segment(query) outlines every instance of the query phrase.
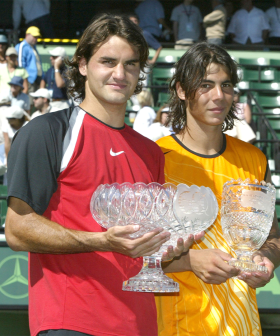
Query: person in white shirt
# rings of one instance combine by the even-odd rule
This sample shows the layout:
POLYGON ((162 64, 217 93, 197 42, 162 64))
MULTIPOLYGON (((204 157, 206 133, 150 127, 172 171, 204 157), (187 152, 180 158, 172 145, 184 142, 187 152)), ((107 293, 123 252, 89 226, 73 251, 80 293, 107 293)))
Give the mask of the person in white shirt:
POLYGON ((7 158, 9 153, 12 140, 16 132, 30 120, 30 117, 21 107, 17 106, 10 106, 12 107, 8 107, 5 113, 6 118, 3 122, 2 126, 3 138, 4 136, 5 152, 7 158))
POLYGON ((13 0, 13 23, 14 31, 16 31, 20 28, 21 19, 22 13, 25 19, 27 27, 34 26, 39 28, 44 38, 54 38, 55 36, 52 25, 51 21, 50 12, 50 0, 13 0))
POLYGON ((5 54, 8 47, 8 41, 6 36, 2 34, 0 34, 0 67, 2 66, 6 66, 6 61, 5 54))
POLYGON ((161 138, 165 136, 167 136, 171 134, 171 126, 166 126, 168 119, 170 109, 168 105, 163 105, 158 111, 156 117, 154 121, 149 127, 146 134, 148 138, 154 141, 156 141, 161 138))
POLYGON ((141 108, 137 113, 133 126, 133 129, 144 136, 146 136, 148 127, 151 125, 156 117, 156 113, 152 107, 154 105, 153 102, 153 98, 151 92, 147 90, 144 90, 136 96, 141 107, 141 108))
POLYGON ((200 10, 195 6, 191 5, 194 0, 184 0, 183 3, 175 7, 172 11, 171 17, 171 21, 173 21, 173 31, 175 42, 186 39, 190 39, 195 42, 199 40, 201 34, 202 20, 202 16, 200 10))
POLYGON ((253 6, 252 0, 242 0, 241 3, 242 9, 238 10, 233 16, 227 30, 234 42, 240 44, 263 44, 266 40, 269 29, 270 28, 266 18, 265 13, 261 10, 253 6))
POLYGON ((230 130, 225 131, 224 133, 241 140, 246 142, 253 143, 256 139, 256 135, 250 125, 249 125, 251 121, 251 111, 250 106, 246 103, 240 103, 239 101, 240 95, 240 91, 239 89, 235 87, 234 90, 235 113, 238 118, 234 120, 234 125, 232 129, 230 130))
POLYGON ((33 98, 34 103, 34 107, 37 109, 31 116, 31 120, 37 117, 50 112, 51 110, 50 102, 51 98, 49 90, 45 88, 40 88, 35 92, 30 94, 33 98))
POLYGON ((270 8, 266 11, 266 16, 270 26, 270 30, 268 39, 268 43, 272 45, 279 45, 280 43, 280 0, 275 0, 275 6, 274 6, 270 8))

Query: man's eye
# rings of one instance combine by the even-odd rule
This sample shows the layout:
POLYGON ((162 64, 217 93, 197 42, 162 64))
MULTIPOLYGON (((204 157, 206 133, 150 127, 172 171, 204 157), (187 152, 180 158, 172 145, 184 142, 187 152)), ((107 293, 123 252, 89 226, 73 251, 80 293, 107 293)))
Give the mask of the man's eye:
POLYGON ((208 84, 203 84, 202 83, 201 88, 209 88, 211 86, 208 84))

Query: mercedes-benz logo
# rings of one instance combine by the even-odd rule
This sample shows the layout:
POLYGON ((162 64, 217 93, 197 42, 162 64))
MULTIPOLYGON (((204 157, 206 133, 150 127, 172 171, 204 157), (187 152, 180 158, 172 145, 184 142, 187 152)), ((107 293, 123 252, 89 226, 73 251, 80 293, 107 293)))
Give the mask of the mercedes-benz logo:
POLYGON ((23 255, 18 254, 20 255, 12 255, 4 259, 0 262, 0 273, 2 273, 3 275, 1 268, 5 268, 5 266, 8 266, 7 263, 11 264, 6 268, 9 269, 14 269, 13 273, 10 277, 6 272, 6 269, 4 274, 8 276, 0 285, 0 292, 4 295, 12 299, 22 299, 27 297, 28 295, 28 279, 21 274, 22 261, 23 262, 28 262, 28 257, 23 255), (14 294, 10 292, 7 291, 13 287, 9 286, 15 283, 20 283, 24 285, 26 285, 26 289, 23 294, 14 294))

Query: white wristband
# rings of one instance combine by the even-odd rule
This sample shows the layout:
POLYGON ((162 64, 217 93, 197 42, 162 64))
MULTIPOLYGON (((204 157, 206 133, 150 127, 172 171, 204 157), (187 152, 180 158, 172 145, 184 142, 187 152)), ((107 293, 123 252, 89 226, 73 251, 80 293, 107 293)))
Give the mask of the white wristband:
POLYGON ((59 69, 55 69, 55 72, 59 72, 59 69))

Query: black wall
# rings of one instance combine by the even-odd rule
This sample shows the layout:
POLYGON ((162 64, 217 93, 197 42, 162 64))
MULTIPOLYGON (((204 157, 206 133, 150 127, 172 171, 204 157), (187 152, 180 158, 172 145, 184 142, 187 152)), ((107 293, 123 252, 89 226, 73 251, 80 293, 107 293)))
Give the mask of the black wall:
MULTIPOLYGON (((62 38, 72 38, 79 37, 88 24, 95 15, 101 12, 127 13, 133 11, 140 2, 135 0, 51 0, 51 12, 53 25, 56 32, 57 37, 62 38)), ((0 29, 13 29, 12 18, 12 0, 0 0, 0 29)), ((169 19, 173 8, 181 3, 181 0, 160 0, 165 10, 166 20, 170 25, 169 19)), ((194 0, 193 4, 199 7, 203 16, 211 12, 211 0, 194 0)), ((255 6, 265 10, 272 6, 275 2, 271 0, 257 0, 253 2, 255 6)), ((232 0, 235 11, 239 8, 240 0, 232 0)), ((22 18, 21 31, 21 35, 23 38, 25 30, 24 21, 22 18)))

